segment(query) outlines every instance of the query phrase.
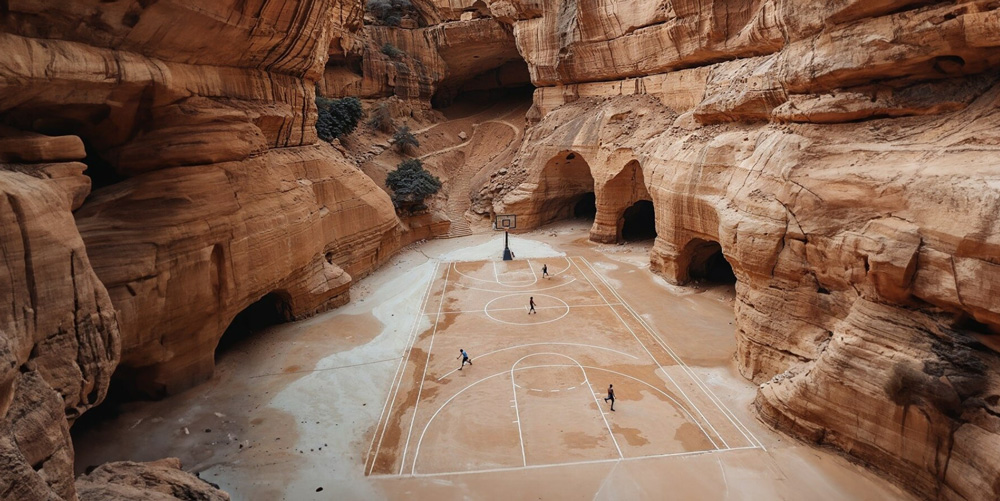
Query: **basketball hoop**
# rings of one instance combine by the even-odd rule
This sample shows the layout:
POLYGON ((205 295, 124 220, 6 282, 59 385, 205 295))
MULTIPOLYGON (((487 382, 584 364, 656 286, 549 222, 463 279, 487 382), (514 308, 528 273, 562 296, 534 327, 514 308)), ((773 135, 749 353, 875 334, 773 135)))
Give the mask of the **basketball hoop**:
POLYGON ((516 229, 516 215, 497 215, 495 219, 494 226, 494 231, 505 231, 503 258, 504 261, 512 260, 514 256, 509 247, 509 231, 515 229, 516 229))

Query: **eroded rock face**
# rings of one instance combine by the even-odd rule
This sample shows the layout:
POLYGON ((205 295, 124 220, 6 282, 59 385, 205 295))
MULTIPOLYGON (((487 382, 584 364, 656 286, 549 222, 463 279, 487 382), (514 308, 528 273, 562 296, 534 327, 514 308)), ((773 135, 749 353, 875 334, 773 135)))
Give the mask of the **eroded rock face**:
POLYGON ((170 501, 174 500, 191 501, 228 501, 230 496, 207 482, 181 471, 181 461, 173 457, 156 461, 141 463, 125 461, 104 464, 88 474, 81 477, 76 481, 80 499, 84 501, 113 499, 134 501, 151 500, 170 501))
POLYGON ((332 56, 321 83, 324 94, 330 96, 355 96, 365 98, 379 98, 391 96, 427 103, 434 99, 435 104, 446 105, 462 90, 524 86, 530 82, 527 68, 519 54, 510 29, 492 18, 447 21, 422 28, 407 29, 370 25, 354 37, 354 44, 340 57, 332 56))
POLYGON ((91 198, 76 215, 90 255, 119 312, 124 333, 122 369, 138 390, 153 396, 175 393, 212 375, 216 344, 236 314, 270 292, 278 296, 283 315, 290 321, 346 303, 352 278, 365 275, 393 254, 398 244, 395 213, 389 197, 359 170, 343 161, 331 146, 323 146, 275 149, 256 159, 202 166, 164 169, 106 188, 91 198))
MULTIPOLYGON (((70 421, 103 400, 120 353, 120 336, 115 311, 105 288, 94 272, 70 211, 79 191, 47 176, 51 163, 36 165, 0 165, 0 263, 0 297, 6 298, 0 308, 0 472, 0 491, 5 499, 73 498, 73 450, 69 435, 70 421)), ((45 153, 37 160, 57 160, 45 153)))
MULTIPOLYGON (((92 262, 121 314, 124 352, 121 373, 144 393, 158 395, 180 390, 212 375, 214 345, 237 312, 270 292, 282 297, 285 318, 297 318, 345 302, 352 275, 365 274, 395 251, 397 222, 389 199, 330 147, 316 147, 314 82, 320 78, 332 42, 342 47, 360 23, 360 3, 329 0, 269 4, 265 2, 218 2, 209 7, 182 2, 108 4, 95 1, 63 6, 12 5, 4 19, 2 42, 11 54, 20 54, 0 75, 0 115, 25 138, 40 133, 70 138, 77 159, 86 158, 92 176, 104 185, 76 214, 92 262), (85 30, 76 20, 83 16, 94 25, 85 30)), ((21 146, 17 155, 30 159, 33 150, 21 146)))
POLYGON ((597 10, 582 2, 491 2, 493 13, 507 12, 536 85, 534 119, 515 164, 481 189, 473 208, 483 213, 517 213, 521 229, 572 215, 591 192, 597 212, 590 238, 605 242, 619 240, 625 208, 648 197, 654 203, 657 236, 651 257, 652 267, 677 284, 709 276, 714 266, 730 265, 737 279, 737 361, 742 374, 762 385, 755 404, 763 421, 810 441, 833 446, 887 474, 922 496, 949 499, 994 499, 1000 496, 1000 438, 1000 212, 1000 86, 998 82, 998 6, 988 2, 749 2, 608 2, 597 10))
MULTIPOLYGON (((314 96, 331 44, 350 45, 350 27, 360 25, 361 3, 337 0, 196 2, 184 0, 160 2, 5 2, 0 22, 0 168, 0 262, 0 296, 11 299, 0 306, 0 461, 4 472, 0 484, 4 499, 75 499, 69 426, 78 415, 104 399, 113 371, 120 377, 113 383, 154 395, 178 391, 212 375, 214 348, 227 325, 241 309, 270 293, 280 299, 285 319, 299 318, 346 302, 351 279, 367 274, 399 247, 398 222, 388 196, 329 145, 316 145, 314 96)), ((148 499, 185 492, 193 499, 226 498, 171 465, 121 465, 98 470, 78 486, 82 498, 148 499)))

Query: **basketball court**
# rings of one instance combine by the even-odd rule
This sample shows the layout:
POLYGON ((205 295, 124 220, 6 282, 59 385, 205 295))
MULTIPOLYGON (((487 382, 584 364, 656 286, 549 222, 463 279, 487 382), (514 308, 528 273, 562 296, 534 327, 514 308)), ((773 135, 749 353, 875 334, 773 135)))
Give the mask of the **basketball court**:
POLYGON ((654 331, 584 257, 439 263, 422 299, 422 314, 413 325, 408 348, 399 363, 367 455, 365 471, 368 475, 417 476, 458 474, 722 452, 764 447, 750 431, 669 347, 670 325, 654 331), (608 385, 613 383, 617 398, 614 413, 604 401, 608 385), (460 348, 468 352, 474 364, 460 368, 460 348), (529 314, 528 303, 534 297, 537 314, 529 314), (542 265, 547 265, 550 277, 542 277, 542 265))

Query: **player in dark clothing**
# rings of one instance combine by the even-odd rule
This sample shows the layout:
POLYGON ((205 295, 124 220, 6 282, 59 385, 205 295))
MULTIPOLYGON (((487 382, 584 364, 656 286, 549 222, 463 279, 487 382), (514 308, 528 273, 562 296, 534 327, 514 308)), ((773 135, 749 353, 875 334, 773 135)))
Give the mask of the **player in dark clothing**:
POLYGON ((460 357, 456 357, 462 359, 462 363, 460 369, 458 370, 462 370, 462 369, 467 362, 471 367, 472 363, 472 360, 464 350, 465 349, 460 349, 460 357))
POLYGON ((612 384, 609 384, 607 397, 603 399, 607 402, 610 400, 610 410, 615 412, 614 405, 615 399, 615 395, 612 384))
POLYGON ((548 277, 547 266, 546 264, 543 264, 542 268, 543 278, 548 277))
POLYGON ((532 296, 529 298, 529 302, 530 308, 528 314, 537 313, 535 310, 535 303, 532 296))

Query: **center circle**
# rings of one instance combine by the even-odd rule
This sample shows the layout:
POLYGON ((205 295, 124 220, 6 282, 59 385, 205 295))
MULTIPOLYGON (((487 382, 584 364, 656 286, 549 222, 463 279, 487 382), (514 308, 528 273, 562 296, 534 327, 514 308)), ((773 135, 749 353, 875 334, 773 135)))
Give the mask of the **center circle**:
POLYGON ((543 324, 557 321, 568 315, 570 309, 567 303, 556 297, 544 294, 516 293, 497 297, 487 303, 484 307, 484 311, 488 317, 497 322, 512 325, 532 325, 543 324), (531 297, 535 298, 536 313, 529 313, 529 301, 531 297))

